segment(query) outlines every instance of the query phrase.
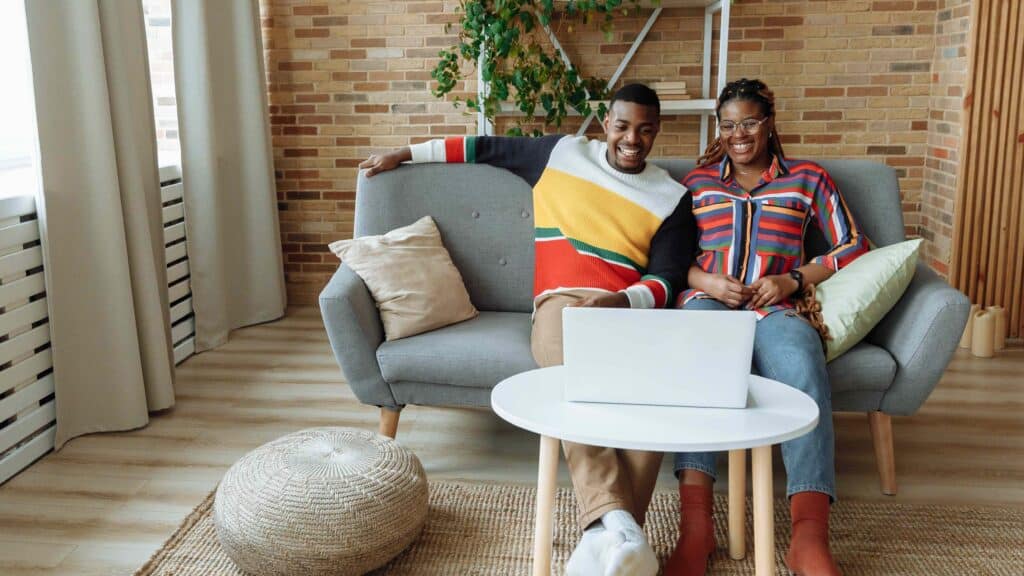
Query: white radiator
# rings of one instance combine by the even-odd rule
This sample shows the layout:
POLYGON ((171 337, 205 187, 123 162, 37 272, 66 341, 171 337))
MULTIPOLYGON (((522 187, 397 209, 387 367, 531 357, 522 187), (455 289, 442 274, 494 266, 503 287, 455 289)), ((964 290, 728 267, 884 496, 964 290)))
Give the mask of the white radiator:
POLYGON ((162 205, 170 309, 172 328, 172 341, 174 348, 174 360, 177 365, 194 352, 195 323, 192 304, 190 283, 189 262, 186 247, 186 234, 184 218, 183 189, 180 168, 176 166, 167 166, 160 169, 162 205))
POLYGON ((0 484, 53 448, 55 435, 55 406, 47 306, 39 231, 34 198, 30 196, 16 196, 0 199, 0 314, 0 484))
MULTIPOLYGON (((54 448, 56 418, 47 306, 39 231, 34 199, 31 195, 0 198, 0 484, 54 448)), ((165 249, 166 253, 170 311, 175 364, 179 363, 194 352, 194 324, 185 236, 184 211, 180 170, 175 166, 160 169, 165 249)))

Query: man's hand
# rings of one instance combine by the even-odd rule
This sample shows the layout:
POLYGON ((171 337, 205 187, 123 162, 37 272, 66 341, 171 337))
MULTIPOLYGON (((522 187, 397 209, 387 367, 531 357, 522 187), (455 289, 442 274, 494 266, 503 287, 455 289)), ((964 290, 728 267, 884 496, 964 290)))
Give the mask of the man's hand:
POLYGON ((411 154, 408 148, 401 149, 382 154, 374 154, 359 164, 359 169, 366 169, 366 177, 372 177, 378 173, 391 170, 397 167, 404 161, 411 160, 411 154))
POLYGON ((620 308, 630 308, 630 303, 626 294, 622 292, 614 292, 616 293, 599 294, 588 296, 570 305, 574 307, 597 307, 620 308))
POLYGON ((733 276, 722 274, 709 274, 702 290, 717 300, 725 304, 731 308, 737 308, 749 300, 754 294, 754 290, 750 287, 746 286, 733 276))
POLYGON ((772 275, 763 277, 749 286, 755 292, 748 303, 747 308, 754 310, 762 307, 776 304, 795 293, 799 286, 797 281, 787 274, 785 275, 772 275))

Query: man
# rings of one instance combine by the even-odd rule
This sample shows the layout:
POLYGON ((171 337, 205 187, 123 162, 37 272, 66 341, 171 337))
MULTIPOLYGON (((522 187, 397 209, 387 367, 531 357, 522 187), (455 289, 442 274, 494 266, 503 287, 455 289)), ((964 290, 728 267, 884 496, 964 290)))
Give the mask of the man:
MULTIPOLYGON (((562 309, 568 306, 655 308, 664 307, 683 284, 695 247, 695 228, 690 195, 664 169, 645 163, 660 126, 660 104, 655 92, 642 84, 630 84, 615 92, 604 125, 606 142, 558 135, 539 138, 461 137, 430 141, 371 157, 360 164, 368 177, 396 167, 402 162, 481 162, 512 171, 533 187, 536 237, 533 326, 530 345, 537 364, 543 367, 562 364, 562 309)), ((585 531, 567 566, 567 575, 654 575, 659 570, 655 556, 640 527, 651 499, 662 455, 658 453, 597 447, 562 442, 573 481, 585 531)))

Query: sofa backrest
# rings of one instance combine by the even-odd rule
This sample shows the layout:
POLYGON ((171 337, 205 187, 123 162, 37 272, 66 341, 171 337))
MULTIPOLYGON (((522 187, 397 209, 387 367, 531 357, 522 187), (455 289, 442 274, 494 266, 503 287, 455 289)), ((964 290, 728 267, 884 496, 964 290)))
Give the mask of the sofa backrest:
POLYGON ((438 225, 444 243, 461 274, 472 302, 480 311, 532 311, 534 243, 532 191, 525 181, 508 171, 485 165, 411 164, 367 179, 361 173, 358 180, 355 213, 355 236, 376 235, 409 224, 426 215, 431 215, 438 225))
MULTIPOLYGON (((531 312, 534 253, 532 192, 525 181, 507 171, 483 165, 424 164, 404 166, 367 180, 361 173, 356 187, 355 236, 382 234, 392 229, 407 225, 426 215, 432 216, 440 229, 443 241, 462 276, 472 301, 479 310, 531 312)), ((820 160, 820 164, 832 175, 859 226, 876 245, 884 246, 904 240, 904 227, 898 183, 894 169, 883 164, 866 160, 820 160)), ((693 160, 654 160, 679 180, 694 167, 693 160)), ((825 252, 825 244, 819 231, 813 226, 808 229, 806 250, 810 256, 825 252)))

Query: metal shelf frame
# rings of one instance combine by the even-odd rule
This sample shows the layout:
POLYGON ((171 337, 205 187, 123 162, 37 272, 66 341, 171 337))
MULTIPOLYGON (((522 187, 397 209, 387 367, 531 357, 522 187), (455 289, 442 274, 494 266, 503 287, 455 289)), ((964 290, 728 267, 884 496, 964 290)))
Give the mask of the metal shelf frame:
MULTIPOLYGON (((727 75, 729 31, 731 0, 663 0, 660 6, 655 8, 623 57, 607 85, 608 89, 616 84, 657 20, 666 7, 689 6, 704 6, 705 12, 703 43, 701 98, 692 100, 667 100, 662 103, 662 112, 670 114, 700 114, 699 150, 703 152, 707 146, 709 120, 716 117, 715 109, 716 97, 725 86, 727 75), (711 63, 714 14, 721 12, 717 85, 714 95, 711 92, 711 63)), ((550 27, 544 26, 545 31, 566 65, 572 67, 571 59, 550 27)), ((478 135, 494 135, 494 125, 479 110, 478 115, 478 135)), ((482 68, 478 64, 478 96, 482 99, 486 97, 490 88, 482 79, 482 68)), ((522 114, 510 103, 503 103, 499 114, 506 115, 522 114)), ((576 133, 582 136, 597 114, 591 112, 576 133)))

